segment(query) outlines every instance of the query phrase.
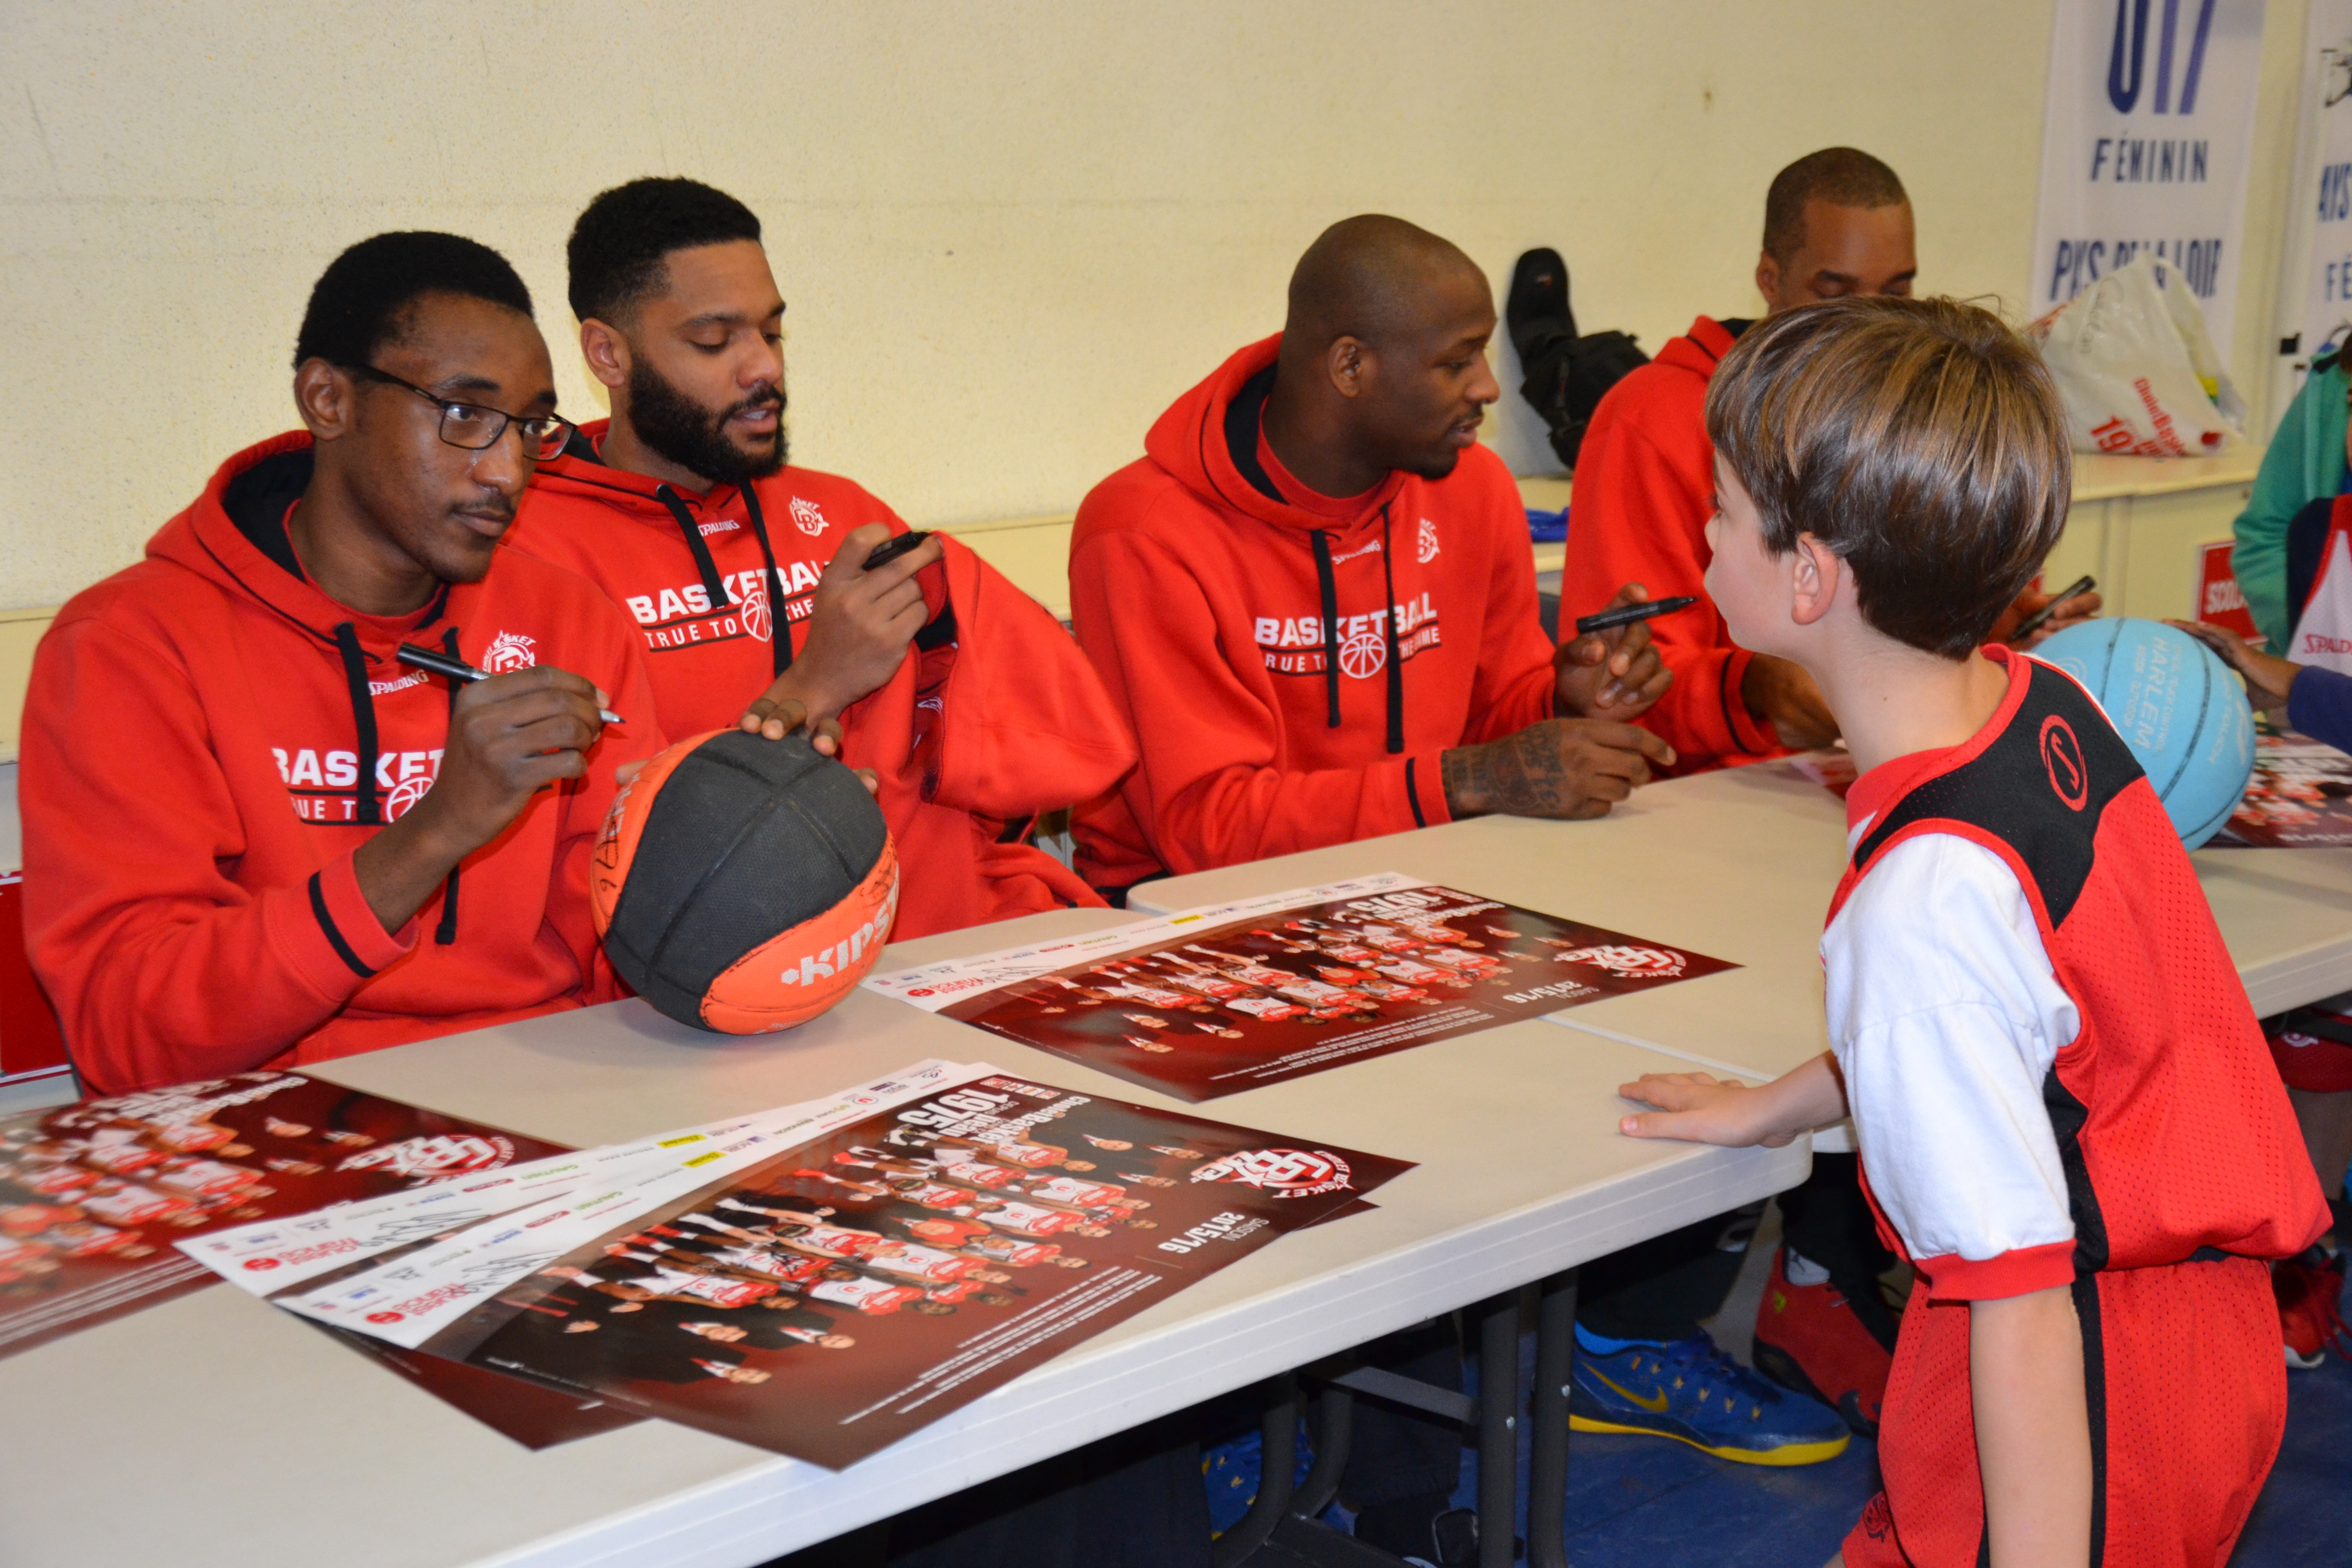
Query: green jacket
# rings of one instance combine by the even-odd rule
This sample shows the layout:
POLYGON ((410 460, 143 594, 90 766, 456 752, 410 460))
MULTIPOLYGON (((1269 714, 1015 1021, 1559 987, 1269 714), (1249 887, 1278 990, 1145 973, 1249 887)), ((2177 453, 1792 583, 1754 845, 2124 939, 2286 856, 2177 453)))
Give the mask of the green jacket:
POLYGON ((2286 534, 2293 517, 2312 500, 2336 496, 2343 487, 2347 467, 2347 395, 2352 395, 2352 382, 2339 355, 2325 361, 2326 369, 2310 375, 2289 406, 2262 461, 2247 508, 2234 521, 2232 570, 2256 624, 2274 651, 2286 647, 2293 629, 2286 597, 2286 534))

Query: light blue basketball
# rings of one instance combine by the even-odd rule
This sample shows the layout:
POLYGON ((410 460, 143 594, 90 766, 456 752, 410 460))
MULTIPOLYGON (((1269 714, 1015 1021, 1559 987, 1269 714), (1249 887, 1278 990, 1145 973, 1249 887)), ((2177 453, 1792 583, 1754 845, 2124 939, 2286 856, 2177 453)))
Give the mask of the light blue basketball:
POLYGON ((2219 830, 2242 800, 2252 773, 2255 752, 2255 729, 2241 684, 2220 657, 2193 637, 2156 620, 2119 617, 2092 620, 2056 634, 2032 650, 2034 656, 2067 670, 2091 692, 2147 773, 2187 849, 2196 849, 2219 830))

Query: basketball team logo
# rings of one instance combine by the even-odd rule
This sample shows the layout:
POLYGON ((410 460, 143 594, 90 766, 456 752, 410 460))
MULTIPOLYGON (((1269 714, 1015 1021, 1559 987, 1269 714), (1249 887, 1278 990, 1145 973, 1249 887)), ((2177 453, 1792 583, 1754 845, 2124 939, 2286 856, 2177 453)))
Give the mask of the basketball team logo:
POLYGON ((1558 955, 1558 963, 1591 964, 1622 980, 1680 978, 1687 964, 1686 956, 1679 952, 1626 944, 1606 944, 1566 951, 1558 955))
POLYGON ((384 799, 382 807, 383 817, 386 823, 395 821, 425 798, 435 782, 431 776, 422 774, 403 780, 395 785, 384 799))
POLYGON ((1300 1197, 1349 1190, 1351 1171, 1346 1161, 1329 1152, 1274 1148, 1240 1152, 1201 1165, 1192 1172, 1192 1181, 1234 1182, 1257 1188, 1276 1197, 1300 1197))
POLYGON ((790 501, 789 513, 797 528, 811 538, 820 535, 829 524, 816 503, 796 496, 790 501))
POLYGON ((773 620, 765 574, 748 574, 742 588, 738 615, 746 632, 754 639, 763 643, 769 642, 772 637, 773 620))
POLYGON ((509 632, 500 632, 491 642, 481 657, 479 667, 490 675, 503 674, 534 667, 536 663, 535 642, 531 637, 509 632))
POLYGON ((415 1137, 355 1154, 339 1163, 338 1171, 376 1170, 396 1177, 438 1179, 499 1166, 512 1161, 514 1151, 510 1142, 502 1137, 465 1134, 443 1134, 415 1137))
POLYGON ((1386 647, 1381 638, 1368 630, 1351 633, 1339 647, 1339 662, 1342 671, 1350 678, 1366 679, 1381 671, 1386 663, 1386 647))
POLYGON ((2053 714, 2044 719, 2039 733, 2039 752, 2053 792, 2071 810, 2082 811, 2087 804, 2087 769, 2077 737, 2063 717, 2053 714))
POLYGON ((1433 521, 1424 517, 1420 521, 1418 533, 1416 556, 1419 563, 1425 564, 1440 554, 1440 546, 1437 533, 1433 521))

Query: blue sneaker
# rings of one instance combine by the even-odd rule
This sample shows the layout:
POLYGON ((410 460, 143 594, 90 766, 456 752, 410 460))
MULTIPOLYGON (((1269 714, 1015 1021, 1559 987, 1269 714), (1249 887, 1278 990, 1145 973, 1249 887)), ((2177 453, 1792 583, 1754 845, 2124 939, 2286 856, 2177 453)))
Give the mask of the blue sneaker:
POLYGON ((1601 1342, 1615 1350, 1594 1349, 1580 1328, 1571 1371, 1570 1425, 1573 1431, 1659 1436, 1679 1440, 1725 1460, 1768 1466, 1801 1466, 1827 1460, 1844 1451, 1851 1435, 1842 1415, 1817 1401, 1777 1385, 1735 1362, 1703 1333, 1664 1344, 1641 1342, 1601 1342))

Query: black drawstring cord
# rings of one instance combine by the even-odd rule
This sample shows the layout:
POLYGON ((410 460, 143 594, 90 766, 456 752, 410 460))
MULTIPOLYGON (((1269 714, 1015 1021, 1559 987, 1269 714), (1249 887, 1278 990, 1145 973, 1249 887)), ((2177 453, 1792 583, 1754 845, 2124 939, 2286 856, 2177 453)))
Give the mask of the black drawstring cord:
POLYGON ((747 482, 741 489, 751 527, 761 552, 768 581, 768 593, 772 624, 772 673, 780 677, 791 665, 794 658, 782 583, 761 510, 751 484, 747 482))
POLYGON ((1389 508, 1384 504, 1381 510, 1383 572, 1387 604, 1382 618, 1384 629, 1387 678, 1387 752, 1393 755, 1404 752, 1402 658, 1397 623, 1399 611, 1394 590, 1389 508))
POLYGON ((691 511, 670 486, 664 484, 657 487, 656 496, 677 522, 694 557, 712 613, 723 613, 732 600, 723 586, 711 552, 691 511))
MULTIPOLYGON (((436 932, 436 942, 440 945, 454 945, 457 931, 459 885, 459 865, 453 865, 445 884, 444 908, 436 932)), ((444 651, 453 660, 461 660, 457 629, 451 627, 446 630, 443 641, 444 651)), ((457 703, 461 688, 460 683, 452 680, 449 684, 449 702, 451 724, 454 729, 457 703)))
POLYGON ((1339 729, 1341 721, 1336 586, 1328 537, 1321 529, 1310 532, 1319 586, 1328 710, 1328 728, 1339 729))
POLYGON ((343 622, 333 628, 346 677, 359 744, 356 822, 368 826, 380 826, 383 822, 377 791, 378 734, 365 660, 353 622, 343 622))

